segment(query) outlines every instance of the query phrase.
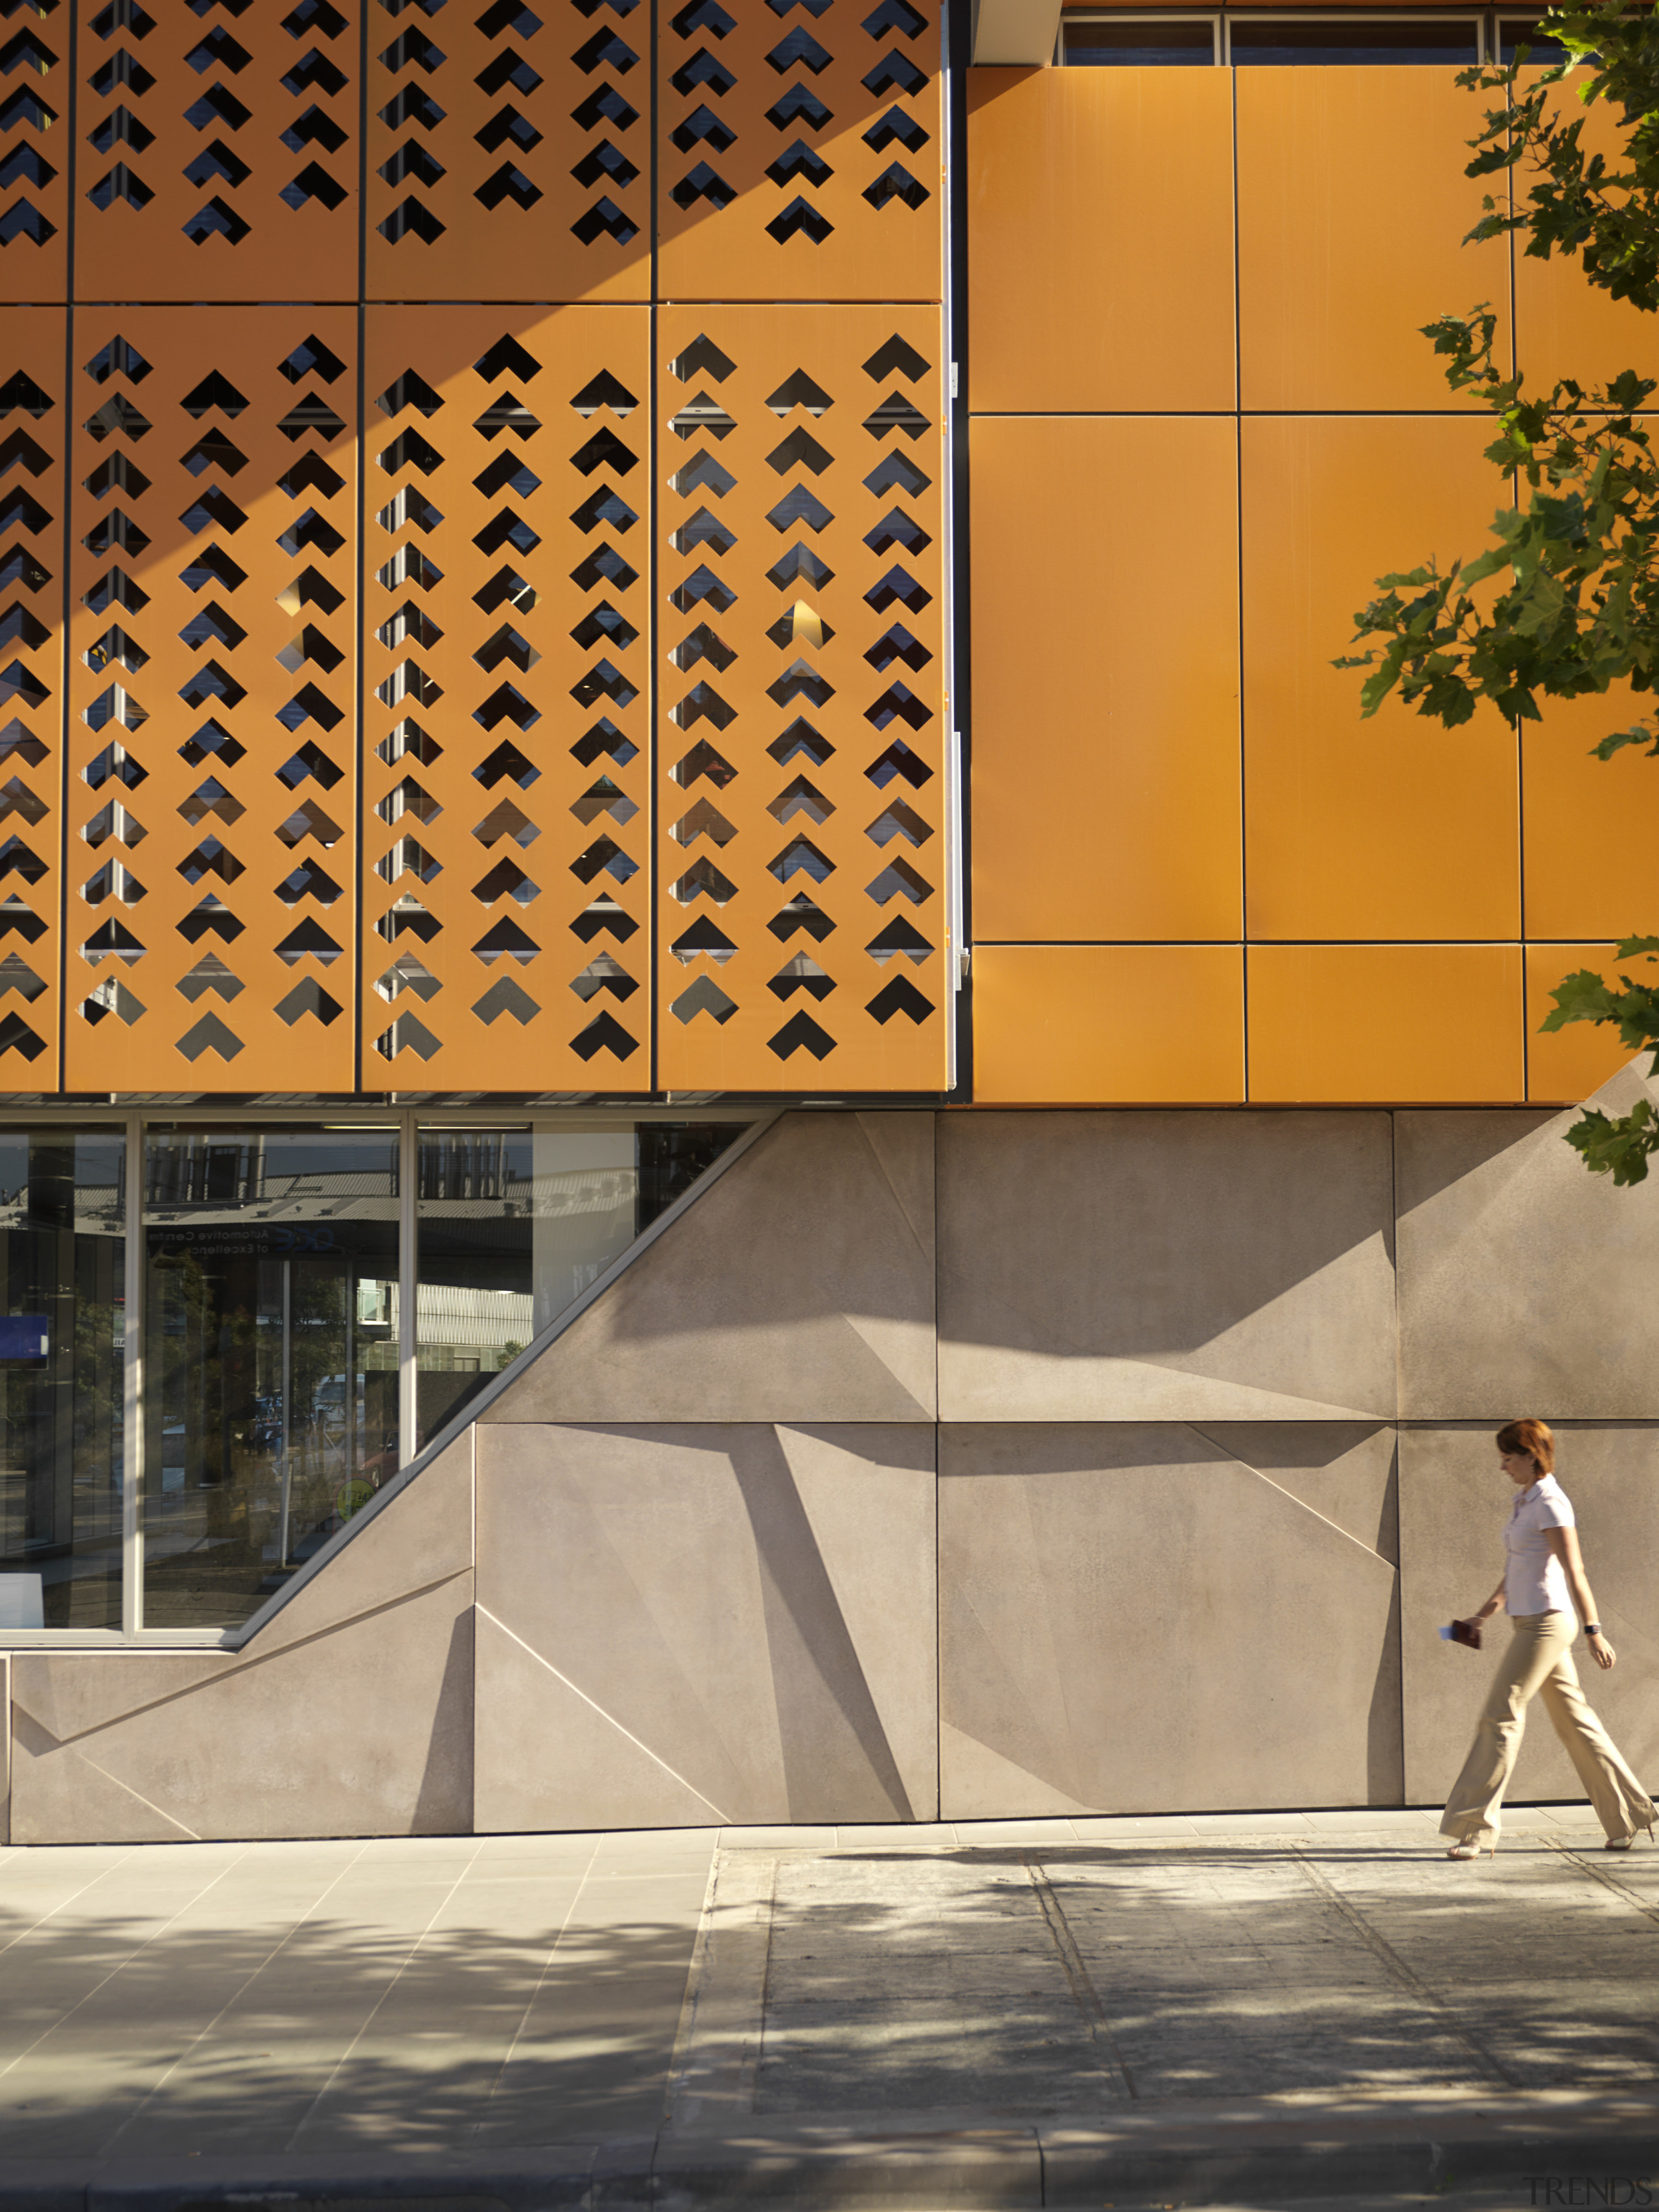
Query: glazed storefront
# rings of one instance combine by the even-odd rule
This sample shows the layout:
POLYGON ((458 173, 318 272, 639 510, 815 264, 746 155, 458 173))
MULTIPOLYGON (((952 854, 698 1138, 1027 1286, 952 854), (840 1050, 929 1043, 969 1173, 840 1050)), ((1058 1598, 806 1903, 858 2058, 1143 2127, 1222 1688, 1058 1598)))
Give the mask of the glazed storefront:
POLYGON ((0 1128, 0 1627, 13 1643, 33 1633, 212 1640, 247 1620, 501 1368, 580 1297, 744 1130, 743 1118, 691 1122, 682 1114, 440 1118, 410 1109, 305 1121, 210 1114, 10 1118, 0 1128))

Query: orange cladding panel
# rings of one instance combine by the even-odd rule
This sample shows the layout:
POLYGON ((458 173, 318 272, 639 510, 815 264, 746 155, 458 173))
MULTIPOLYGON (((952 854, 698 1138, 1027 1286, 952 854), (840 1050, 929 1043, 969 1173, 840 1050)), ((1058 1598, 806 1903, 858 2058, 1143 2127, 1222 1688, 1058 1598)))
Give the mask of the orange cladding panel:
POLYGON ((1247 420, 1242 428, 1248 935, 1255 938, 1508 939, 1520 936, 1516 738, 1493 710, 1450 732, 1389 700, 1370 723, 1360 718, 1358 672, 1333 669, 1380 574, 1480 552, 1504 486, 1481 453, 1489 429, 1484 420, 1356 418, 1247 420))
MULTIPOLYGON (((1552 944, 1528 945, 1525 959, 1528 1046, 1528 1098, 1537 1103, 1577 1102, 1588 1098, 1633 1057, 1613 1025, 1575 1024, 1556 1033, 1540 1034, 1540 1025, 1555 1010, 1552 994, 1566 975, 1587 969, 1616 985, 1622 965, 1615 960, 1613 945, 1607 943, 1552 944)), ((1631 981, 1652 988, 1653 969, 1646 960, 1621 963, 1631 981)), ((1648 1072, 1648 1056, 1639 1055, 1643 1073, 1648 1072)))
POLYGON ((1241 820, 1237 638, 1237 427, 1233 420, 976 419, 972 427, 975 737, 972 767, 975 933, 980 939, 1237 938, 1241 931, 1241 820))
POLYGON ((0 16, 0 301, 63 300, 68 294, 69 171, 73 130, 69 118, 75 92, 68 66, 71 28, 66 14, 52 21, 53 11, 38 1, 22 10, 23 21, 0 16))
POLYGON ((69 822, 67 1084, 71 1091, 348 1091, 354 1085, 352 942, 357 871, 355 738, 356 316, 351 309, 301 307, 80 309, 74 327, 69 822))
POLYGON ((1248 955, 1249 1096, 1254 1103, 1520 1103, 1524 1097, 1521 949, 1517 945, 1324 945, 1252 947, 1248 955))
POLYGON ((799 14, 746 0, 686 0, 675 12, 665 8, 659 32, 659 297, 683 299, 938 301, 942 295, 944 201, 939 14, 902 0, 808 0, 799 14))
POLYGON ((1231 76, 1218 68, 975 69, 969 73, 968 165, 971 402, 981 410, 1225 410, 1235 405, 1231 76))
POLYGON ((1248 409, 1444 409, 1453 403, 1438 359, 1419 330, 1437 316, 1487 301, 1499 309, 1503 359, 1507 360, 1509 251, 1506 240, 1467 248, 1460 243, 1480 218, 1489 181, 1466 179, 1467 139, 1480 127, 1480 97, 1458 89, 1450 68, 1321 66, 1237 70, 1240 362, 1243 404, 1248 409))
POLYGON ((650 289, 649 10, 629 0, 596 10, 592 0, 501 0, 439 12, 422 0, 419 7, 373 11, 369 28, 368 297, 377 300, 647 300, 650 289))
POLYGON ((994 945, 975 953, 975 1100, 988 1104, 1231 1103, 1243 1098, 1243 978, 1242 951, 1238 946, 994 945))
POLYGON ((635 528, 649 500, 648 313, 644 308, 371 309, 368 326, 365 745, 364 1067, 370 1087, 557 1091, 649 1089, 648 605, 647 531, 635 528))
POLYGON ((1526 935, 1541 939, 1621 938, 1659 927, 1659 856, 1650 829, 1651 810, 1659 795, 1659 763, 1633 747, 1603 763, 1592 756, 1597 741, 1652 713, 1652 694, 1637 696, 1622 686, 1605 696, 1540 702, 1542 722, 1522 724, 1526 935))
POLYGON ((136 289, 152 300, 354 299, 357 291, 360 16, 357 0, 262 1, 234 9, 107 5, 104 0, 73 0, 80 13, 75 291, 80 300, 130 298, 136 289))
POLYGON ((675 1090, 939 1089, 947 1082, 951 989, 942 602, 943 378, 940 316, 922 307, 733 307, 660 311, 659 551, 662 633, 659 867, 662 871, 659 1082, 675 1090))
MULTIPOLYGON (((1514 276, 1516 348, 1529 396, 1547 392, 1559 378, 1571 378, 1588 391, 1603 385, 1628 368, 1649 378, 1659 377, 1659 319, 1587 283, 1579 258, 1554 254, 1546 260, 1527 255, 1522 235, 1515 240, 1514 276)), ((1581 143, 1586 152, 1620 164, 1622 133, 1607 104, 1599 101, 1586 110, 1578 101, 1576 84, 1571 81, 1555 98, 1572 119, 1582 121, 1581 143)))
POLYGON ((58 1086, 58 947, 63 882, 59 863, 64 677, 62 607, 64 457, 70 424, 62 398, 65 313, 45 307, 7 312, 0 348, 0 1092, 50 1092, 58 1086))

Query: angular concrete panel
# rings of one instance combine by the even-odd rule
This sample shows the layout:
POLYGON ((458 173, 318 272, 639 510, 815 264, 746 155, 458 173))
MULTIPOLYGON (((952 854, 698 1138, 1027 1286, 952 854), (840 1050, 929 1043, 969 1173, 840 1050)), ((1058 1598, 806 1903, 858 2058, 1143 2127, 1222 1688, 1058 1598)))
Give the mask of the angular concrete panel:
POLYGON ((479 1431, 477 1820, 480 1831, 789 1820, 930 1819, 936 1810, 933 1431, 931 1425, 688 1425, 647 1428, 512 1424, 479 1431))
POLYGON ((1205 1437, 1397 1566, 1399 1559, 1395 1433, 1388 1424, 1277 1423, 1197 1425, 1205 1437))
POLYGON ((789 1114, 765 1134, 481 1418, 485 1425, 553 1421, 889 1421, 932 1419, 934 1408, 933 1115, 918 1114, 789 1114))
MULTIPOLYGON (((1464 1760, 1498 1657, 1511 1633, 1503 1614, 1487 1625, 1480 1653, 1439 1641, 1437 1626, 1471 1613, 1491 1595, 1504 1570, 1503 1532, 1515 1495, 1498 1466, 1492 1425, 1470 1424, 1406 1429, 1401 1437, 1401 1624, 1407 1793, 1409 1802, 1443 1803, 1464 1760)), ((1558 1477, 1574 1504, 1590 1586, 1619 1661, 1611 1674, 1597 1669, 1581 1637, 1572 1649, 1582 1686, 1639 1778, 1651 1786, 1659 1780, 1659 1425, 1584 1426, 1555 1424, 1558 1477)), ((1584 1794, 1540 1703, 1534 1701, 1510 1795, 1516 1802, 1535 1798, 1582 1801, 1584 1794)))
POLYGON ((76 1701, 64 1680, 80 1670, 125 1666, 132 1693, 147 1695, 147 1657, 28 1655, 15 1666, 13 1840, 36 1843, 465 1832, 471 1826, 471 1575, 465 1574, 264 1658, 223 1659, 191 1689, 139 1704, 107 1723, 61 1736, 40 1717, 76 1701))
POLYGON ((240 1651, 30 1653, 14 1656, 14 1839, 32 1842, 179 1840, 200 1838, 468 1832, 471 1826, 471 1620, 472 1442, 467 1436, 401 1490, 240 1651))
POLYGON ((1396 1577, 1389 1561, 1192 1428, 1181 1425, 945 1427, 939 1448, 941 1817, 947 1818, 1399 1802, 1401 1781, 1396 1577))
MULTIPOLYGON (((1556 1418, 1640 1419, 1659 1417, 1659 1366, 1652 1357, 1650 1300, 1659 1263, 1659 1177, 1629 1190, 1589 1174, 1562 1136, 1577 1115, 1568 1113, 1401 1111, 1396 1121, 1401 1415, 1415 1419, 1505 1420, 1526 1413, 1556 1418)), ((1618 1115, 1644 1096, 1659 1103, 1659 1089, 1627 1067, 1591 1102, 1618 1115)))
POLYGON ((939 1123, 939 1383, 941 1418, 951 1420, 1310 1420, 1394 1415, 1395 1390, 1389 1118, 1379 1113, 1124 1113, 944 1115, 939 1123))

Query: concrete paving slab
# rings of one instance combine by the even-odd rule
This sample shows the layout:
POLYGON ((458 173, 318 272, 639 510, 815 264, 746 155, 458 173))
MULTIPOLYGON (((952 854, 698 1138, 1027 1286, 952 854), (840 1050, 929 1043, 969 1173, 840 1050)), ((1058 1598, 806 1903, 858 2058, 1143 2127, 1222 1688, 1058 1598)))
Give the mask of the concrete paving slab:
POLYGON ((786 1826, 735 1827, 720 1830, 718 1842, 721 1850, 763 1850, 770 1851, 787 1850, 834 1850, 840 1840, 836 1826, 829 1826, 792 1827, 786 1826))
POLYGON ((839 1850, 935 1850, 954 1846, 959 1840, 954 1823, 890 1824, 844 1825, 836 1831, 835 1847, 839 1850))
POLYGON ((0 2074, 0 2207, 161 2203, 162 2171, 332 2190, 317 2203, 362 2204, 418 2170, 421 2195, 509 2206, 574 2203, 603 2166, 599 2212, 646 2201, 712 2205, 787 2185, 808 2203, 1127 2203, 1143 2182, 1172 2201, 1279 2204, 1364 2173, 1433 2179, 1431 2150, 1456 2116, 1480 2173, 1613 2144, 1630 2160, 1659 2147, 1659 1851, 1604 1857, 1581 1808, 1515 1818, 1498 1860, 1449 1865, 1426 1811, 1176 1821, 1066 1820, 886 1828, 751 1831, 728 1850, 716 1832, 382 1842, 30 1851, 0 1863, 1 2033, 21 2020, 0 2074), (927 2197, 928 2143, 951 2151, 927 2197), (1047 2197, 1027 2195, 1036 2142, 1047 2197), (1403 2164, 1364 2163, 1377 2142, 1403 2164))

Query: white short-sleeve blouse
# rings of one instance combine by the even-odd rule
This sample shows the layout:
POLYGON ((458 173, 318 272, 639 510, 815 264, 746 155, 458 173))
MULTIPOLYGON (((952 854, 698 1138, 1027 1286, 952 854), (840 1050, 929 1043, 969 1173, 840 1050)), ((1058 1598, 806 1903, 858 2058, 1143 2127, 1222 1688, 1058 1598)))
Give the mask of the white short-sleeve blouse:
POLYGON ((1506 1552, 1505 1607, 1510 1617, 1572 1611, 1571 1596, 1564 1567, 1548 1547, 1547 1531, 1575 1525, 1574 1508, 1552 1475, 1546 1475, 1518 1494, 1504 1532, 1506 1552))

